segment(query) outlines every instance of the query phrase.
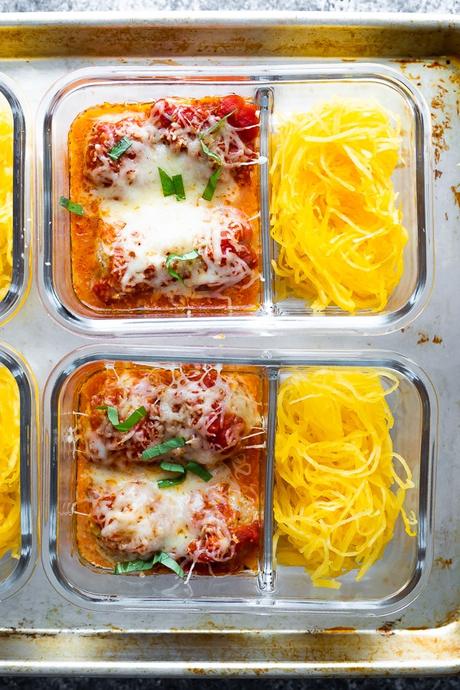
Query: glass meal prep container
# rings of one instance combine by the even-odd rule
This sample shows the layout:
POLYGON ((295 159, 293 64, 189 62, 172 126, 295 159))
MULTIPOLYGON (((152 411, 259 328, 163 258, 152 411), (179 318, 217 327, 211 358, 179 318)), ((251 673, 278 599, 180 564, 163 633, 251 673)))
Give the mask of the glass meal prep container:
MULTIPOLYGON (((91 68, 77 71, 56 83, 42 103, 38 137, 44 141, 37 183, 41 202, 41 246, 40 291, 49 311, 61 324, 86 335, 141 335, 164 329, 186 332, 195 328, 243 330, 254 324, 261 328, 288 329, 306 328, 316 332, 383 333, 398 329, 413 319, 422 309, 430 293, 432 281, 430 117, 424 99, 414 86, 396 71, 373 63, 288 65, 219 67, 91 68), (251 178, 256 193, 246 231, 252 236, 236 253, 248 263, 248 250, 258 255, 258 266, 253 262, 249 282, 237 283, 226 302, 219 297, 217 309, 211 292, 206 307, 198 301, 196 306, 144 306, 143 290, 158 268, 148 268, 141 274, 138 299, 124 307, 118 296, 104 306, 79 297, 75 284, 89 255, 95 272, 118 284, 117 290, 131 290, 133 277, 141 255, 135 245, 113 239, 113 227, 118 227, 106 195, 121 200, 112 190, 113 170, 125 170, 131 191, 137 187, 128 174, 142 175, 128 168, 137 155, 136 133, 131 141, 120 137, 132 124, 116 125, 117 136, 110 129, 120 113, 138 123, 139 110, 168 99, 224 99, 235 94, 258 108, 259 133, 252 159, 242 164, 257 168, 251 178), (358 97, 384 107, 400 123, 401 135, 400 159, 391 178, 408 237, 403 253, 404 271, 382 312, 360 309, 351 314, 331 305, 319 313, 298 297, 284 296, 273 268, 279 253, 279 245, 271 238, 271 188, 269 169, 276 149, 275 138, 280 121, 291 113, 309 112, 320 103, 358 97), (98 158, 106 137, 112 136, 117 146, 125 139, 125 164, 115 146, 106 155, 111 175, 99 177, 99 207, 105 209, 94 226, 93 209, 88 212, 70 194, 79 172, 75 155, 86 156, 86 179, 93 176, 92 161, 98 158), (81 138, 80 126, 87 112, 96 123, 86 148, 74 148, 81 138), (89 237, 102 231, 98 248, 78 247, 82 235, 89 237), (254 291, 250 305, 238 306, 248 284, 254 291), (258 289, 252 281, 256 280, 260 270, 258 289), (75 212, 69 213, 69 199, 75 212)), ((182 290, 205 254, 194 249, 183 254, 167 253, 166 264, 170 290, 182 290)), ((161 181, 164 194, 169 196, 168 216, 157 213, 155 205, 149 211, 146 228, 156 215, 158 223, 176 219, 173 235, 191 212, 182 196, 173 197, 172 178, 161 181)), ((209 152, 210 136, 239 109, 234 109, 198 138, 214 166, 216 153, 209 152)), ((145 220, 134 220, 123 211, 122 232, 137 239, 145 220)), ((91 291, 107 300, 107 286, 93 276, 91 291)), ((151 172, 151 187, 159 186, 159 178, 151 172)), ((192 193, 198 197, 204 181, 192 193)), ((239 134, 253 125, 236 128, 239 134)), ((208 261, 205 276, 212 274, 208 261)), ((217 196, 220 184, 214 180, 217 196)), ((195 205, 203 209, 202 199, 195 205)))
POLYGON ((64 596, 77 605, 93 608, 151 609, 184 608, 237 611, 250 608, 255 612, 282 611, 338 613, 360 612, 364 615, 387 615, 403 608, 414 600, 426 581, 432 561, 432 531, 437 410, 435 393, 425 374, 409 360, 390 352, 313 352, 249 351, 228 347, 217 352, 210 348, 179 348, 175 352, 165 347, 104 346, 96 345, 77 349, 58 364, 47 382, 44 399, 45 444, 43 563, 51 583, 64 596), (87 413, 79 405, 82 387, 95 372, 113 372, 126 365, 166 369, 191 366, 207 367, 218 364, 235 372, 256 375, 261 383, 259 409, 264 420, 258 431, 256 448, 260 448, 260 522, 262 526, 256 564, 237 573, 214 577, 203 573, 184 580, 162 571, 147 576, 114 574, 113 566, 96 567, 83 558, 76 542, 79 518, 85 520, 86 511, 76 499, 77 471, 76 458, 81 451, 75 439, 75 419, 87 413), (411 538, 405 533, 401 517, 397 521, 394 534, 383 555, 358 583, 354 571, 341 578, 341 589, 314 587, 304 567, 277 564, 273 548, 273 536, 276 529, 273 512, 274 453, 277 424, 277 397, 283 381, 294 373, 307 372, 321 367, 373 370, 377 367, 396 377, 399 386, 388 399, 395 421, 391 434, 395 451, 404 456, 412 473, 415 487, 407 495, 407 510, 413 512, 417 520, 417 535, 411 538))
POLYGON ((10 79, 0 73, 0 138, 2 150, 0 156, 1 165, 0 174, 0 198, 1 202, 0 231, 0 324, 4 323, 12 317, 25 299, 29 286, 30 223, 29 212, 30 199, 29 166, 28 162, 30 143, 26 127, 24 107, 15 85, 10 79))
MULTIPOLYGON (((14 555, 10 548, 0 559, 0 601, 16 593, 28 580, 34 567, 36 558, 36 476, 38 460, 38 451, 36 433, 37 416, 35 383, 29 367, 20 355, 5 343, 0 343, 0 364, 11 372, 18 389, 19 399, 19 490, 20 516, 18 547, 14 555)), ((6 502, 7 498, 0 489, 0 500, 6 502)), ((7 476, 11 486, 12 478, 12 471, 7 476)), ((5 390, 6 381, 2 380, 2 390, 5 390)), ((6 472, 6 467, 2 469, 6 472)))

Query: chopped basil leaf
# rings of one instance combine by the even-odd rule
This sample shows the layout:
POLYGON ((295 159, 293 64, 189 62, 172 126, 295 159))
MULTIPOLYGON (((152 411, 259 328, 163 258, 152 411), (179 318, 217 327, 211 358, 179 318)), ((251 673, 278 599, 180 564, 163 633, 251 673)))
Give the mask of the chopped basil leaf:
POLYGON ((154 565, 158 562, 158 553, 152 558, 146 561, 139 559, 134 561, 120 562, 115 565, 114 572, 116 574, 124 574, 132 572, 139 572, 152 569, 154 565))
POLYGON ((186 261, 193 260, 200 257, 200 255, 197 250, 192 250, 188 252, 181 255, 174 254, 170 254, 167 258, 165 264, 169 274, 174 278, 181 281, 183 280, 181 276, 172 268, 171 269, 171 264, 176 261, 186 261))
POLYGON ((160 552, 158 555, 158 562, 171 570, 175 573, 181 578, 185 578, 185 573, 179 564, 168 554, 164 552, 160 552))
POLYGON ((107 155, 113 160, 116 161, 134 144, 126 137, 121 138, 110 150, 107 155))
POLYGON ((178 563, 168 554, 164 552, 158 552, 150 559, 146 561, 140 559, 133 561, 122 562, 115 565, 114 574, 124 574, 132 572, 140 572, 152 569, 157 564, 163 565, 173 571, 181 578, 185 578, 185 573, 178 563))
POLYGON ((172 450, 185 446, 185 439, 181 437, 176 437, 168 440, 162 443, 150 447, 143 451, 141 458, 144 460, 149 460, 162 455, 166 454, 172 450))
POLYGON ((204 154, 219 164, 220 167, 222 164, 222 160, 220 156, 209 148, 201 137, 200 138, 200 142, 201 148, 204 154))
POLYGON ((160 464, 160 468, 164 470, 165 471, 178 473, 183 474, 185 473, 185 469, 184 466, 178 463, 174 463, 166 461, 162 461, 160 464))
POLYGON ((118 409, 113 406, 107 406, 107 416, 109 420, 114 427, 116 427, 120 424, 118 413, 118 409))
POLYGON ((172 180, 177 200, 185 200, 186 198, 182 174, 173 175, 172 180))
POLYGON ((61 196, 59 202, 61 206, 65 208, 70 212, 80 216, 84 215, 84 211, 82 205, 72 201, 64 196, 61 196))
POLYGON ((172 487, 180 484, 184 482, 186 476, 185 472, 177 477, 162 479, 157 481, 158 488, 163 489, 172 487))
POLYGON ((114 406, 106 405, 98 406, 97 409, 107 411, 107 417, 115 429, 121 432, 125 432, 130 430, 147 415, 147 410, 142 406, 136 409, 125 421, 121 422, 119 421, 118 410, 114 406))
POLYGON ((200 134, 200 138, 205 137, 213 133, 222 127, 222 126, 228 119, 228 118, 236 112, 236 108, 230 112, 217 121, 216 123, 200 134))
POLYGON ((163 194, 166 197, 174 194, 175 190, 173 180, 162 168, 158 168, 163 194))
POLYGON ((163 194, 166 197, 175 194, 177 200, 185 200, 186 196, 184 186, 182 175, 178 174, 171 177, 162 169, 158 167, 163 194))
POLYGON ((209 148, 205 142, 204 139, 215 132, 222 127, 222 126, 227 120, 235 111, 235 109, 220 119, 210 127, 206 130, 200 133, 199 137, 201 148, 204 154, 216 162, 221 166, 223 162, 220 156, 209 148))
POLYGON ((205 189, 201 197, 208 201, 211 201, 214 195, 217 185, 217 183, 222 173, 222 167, 219 167, 213 172, 208 181, 205 189))
POLYGON ((189 461, 185 466, 185 470, 189 471, 201 478, 203 481, 208 482, 212 478, 212 474, 202 465, 194 461, 189 461))

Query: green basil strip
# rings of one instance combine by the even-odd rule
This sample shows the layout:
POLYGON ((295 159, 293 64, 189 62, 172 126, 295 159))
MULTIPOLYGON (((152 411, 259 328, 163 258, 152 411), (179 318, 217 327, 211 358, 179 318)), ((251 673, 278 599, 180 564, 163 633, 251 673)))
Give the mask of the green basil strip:
POLYGON ((158 555, 158 560, 157 562, 171 570, 181 578, 185 578, 185 572, 177 562, 168 554, 164 552, 160 552, 158 555))
POLYGON ((176 477, 163 479, 157 481, 158 488, 163 489, 173 487, 180 484, 184 482, 186 477, 185 473, 184 473, 176 477))
POLYGON ((161 168, 158 168, 163 194, 166 197, 175 194, 177 200, 185 200, 186 196, 182 174, 178 174, 171 177, 161 168))
POLYGON ((116 161, 134 144, 126 137, 121 138, 110 150, 107 155, 113 160, 116 161))
POLYGON ((186 471, 189 471, 201 478, 203 481, 208 482, 212 478, 212 474, 202 465, 194 461, 190 461, 186 463, 185 468, 186 471))
POLYGON ((149 460, 162 455, 166 454, 171 451, 177 448, 183 447, 186 443, 184 438, 180 437, 176 437, 168 440, 162 443, 150 447, 143 451, 141 458, 144 460, 149 460))
POLYGON ((162 168, 158 168, 163 194, 166 197, 174 194, 175 190, 173 180, 162 168))
POLYGON ((199 137, 201 148, 204 154, 213 160, 218 163, 219 166, 222 166, 222 160, 220 156, 209 148, 205 142, 204 139, 215 132, 222 127, 222 126, 235 111, 235 109, 219 120, 213 125, 206 130, 200 133, 199 137))
POLYGON ((113 406, 105 405, 97 407, 98 409, 107 411, 107 417, 115 429, 121 432, 125 432, 130 430, 147 415, 147 410, 142 406, 136 409, 125 421, 121 422, 119 421, 118 410, 113 406))
POLYGON ((139 572, 152 569, 158 561, 158 554, 155 554, 153 558, 145 561, 140 559, 133 561, 121 562, 116 564, 114 570, 114 574, 124 574, 132 572, 139 572))
POLYGON ((183 175, 179 174, 172 177, 172 182, 174 187, 174 191, 177 200, 185 200, 186 198, 183 180, 182 176, 183 175))
POLYGON ((201 137, 200 138, 200 142, 201 148, 204 154, 213 160, 218 163, 219 166, 221 166, 223 161, 221 157, 216 153, 209 148, 201 137))
POLYGON ((206 130, 200 134, 200 138, 205 137, 215 132, 222 127, 222 126, 228 119, 228 118, 236 112, 236 108, 234 110, 227 114, 216 122, 216 123, 206 130))
POLYGON ((200 254, 195 249, 181 255, 175 254, 170 254, 166 259, 165 264, 169 274, 174 278, 181 281, 183 280, 181 276, 170 266, 176 261, 186 261, 193 260, 199 258, 200 254))
POLYGON ((118 575, 133 572, 140 572, 152 569, 157 564, 163 565, 171 570, 181 578, 185 578, 185 573, 178 563, 168 554, 164 552, 158 552, 150 559, 146 561, 140 559, 133 561, 122 562, 115 565, 114 574, 118 575))
POLYGON ((185 474, 185 470, 184 466, 178 463, 174 463, 166 461, 162 461, 160 464, 160 468, 164 470, 164 471, 173 472, 181 474, 185 474))
POLYGON ((217 185, 217 183, 222 173, 223 168, 219 167, 212 173, 208 181, 205 189, 201 197, 208 201, 211 201, 214 195, 217 185))
POLYGON ((72 201, 64 196, 61 196, 59 202, 60 205, 65 208, 70 212, 80 216, 84 216, 84 211, 82 205, 72 201))

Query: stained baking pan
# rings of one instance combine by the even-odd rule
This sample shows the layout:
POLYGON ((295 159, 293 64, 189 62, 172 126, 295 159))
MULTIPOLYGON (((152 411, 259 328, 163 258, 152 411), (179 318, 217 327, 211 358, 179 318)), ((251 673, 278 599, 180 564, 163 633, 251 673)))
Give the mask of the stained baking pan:
MULTIPOLYGON (((375 71, 390 67, 426 101, 431 119, 433 168, 428 183, 433 185, 433 229, 437 278, 430 300, 412 323, 398 324, 383 335, 361 327, 337 334, 303 326, 315 317, 294 314, 277 330, 264 318, 238 329, 225 328, 225 321, 169 335, 162 329, 142 342, 131 340, 130 348, 153 347, 160 360, 193 346, 199 351, 199 360, 224 360, 227 347, 252 365, 286 364, 292 358, 304 363, 306 350, 321 355, 339 350, 345 359, 348 352, 390 351, 410 360, 427 373, 439 398, 438 458, 433 525, 432 568, 418 597, 402 610, 378 616, 313 610, 272 610, 256 616, 254 608, 235 611, 169 609, 168 614, 151 610, 90 610, 78 603, 76 589, 62 597, 48 581, 43 564, 39 564, 18 595, 1 602, 2 616, 0 667, 4 673, 82 674, 196 674, 322 674, 443 673, 458 671, 460 632, 459 616, 460 588, 458 563, 459 524, 456 506, 459 487, 457 424, 459 354, 457 309, 459 240, 457 231, 460 182, 457 156, 460 21, 456 16, 402 15, 246 14, 221 13, 179 17, 171 14, 134 16, 95 13, 91 15, 2 15, 0 23, 0 71, 22 87, 29 103, 26 131, 33 132, 40 102, 58 80, 68 80, 72 71, 86 68, 156 70, 216 72, 260 65, 269 73, 295 75, 298 69, 327 70, 328 64, 371 63, 375 71)), ((2 328, 2 337, 23 353, 37 377, 40 393, 57 362, 64 381, 74 373, 70 353, 88 342, 82 334, 58 325, 40 300, 36 284, 22 310, 2 328)), ((37 276, 45 275, 46 233, 42 227, 37 254, 37 276)), ((50 425, 44 436, 44 465, 49 465, 56 438, 49 435, 50 425)), ((43 174, 36 175, 36 200, 45 199, 43 174)), ((105 349, 107 338, 118 334, 110 328, 95 347, 105 349)), ((48 539, 50 525, 46 511, 44 539, 48 539)), ((114 356, 120 342, 104 353, 114 356)), ((43 144, 41 136, 36 146, 41 155, 43 144)), ((408 422, 407 439, 411 439, 412 425, 408 422)), ((51 407, 42 408, 45 418, 51 407)))

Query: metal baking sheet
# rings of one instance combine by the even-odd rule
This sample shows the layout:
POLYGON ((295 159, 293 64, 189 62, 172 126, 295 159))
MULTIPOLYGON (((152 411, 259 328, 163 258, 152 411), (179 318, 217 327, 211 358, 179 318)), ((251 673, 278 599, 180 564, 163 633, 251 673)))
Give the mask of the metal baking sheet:
MULTIPOLYGON (((419 15, 251 14, 223 13, 142 15, 78 14, 1 15, 0 22, 0 70, 14 79, 29 101, 29 125, 33 123, 40 99, 53 82, 72 69, 97 64, 187 64, 248 61, 365 60, 390 64, 420 87, 431 108, 435 159, 435 226, 436 277, 433 297, 422 315, 405 330, 386 336, 339 338, 290 333, 289 344, 294 348, 382 348, 402 353, 423 367, 432 380, 440 400, 438 468, 436 496, 435 563, 427 587, 418 600, 395 619, 363 620, 357 617, 308 615, 200 614, 173 610, 167 617, 153 612, 95 613, 68 604, 47 582, 40 562, 27 586, 1 605, 0 672, 7 673, 153 675, 216 674, 327 674, 440 673, 460 670, 460 517, 458 507, 460 488, 459 420, 460 416, 460 320, 458 316, 460 237, 460 156, 458 146, 460 131, 460 38, 460 17, 419 15)), ((90 341, 65 331, 46 314, 34 284, 23 310, 1 330, 0 336, 23 353, 38 377, 40 391, 55 362, 74 348, 90 341)), ((282 344, 280 339, 263 333, 246 340, 248 348, 264 348, 268 357, 282 344)), ((182 337, 180 343, 219 348, 220 334, 182 337)), ((154 344, 167 345, 169 340, 158 333, 154 344)))

